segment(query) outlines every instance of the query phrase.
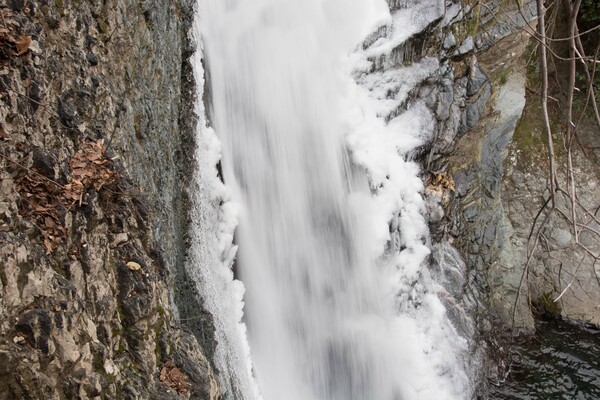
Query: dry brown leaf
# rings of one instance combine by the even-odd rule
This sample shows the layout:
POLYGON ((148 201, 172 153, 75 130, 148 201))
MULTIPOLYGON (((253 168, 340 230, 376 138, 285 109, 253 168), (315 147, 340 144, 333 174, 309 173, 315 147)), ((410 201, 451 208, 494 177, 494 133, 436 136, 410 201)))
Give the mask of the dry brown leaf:
POLYGON ((431 184, 434 186, 439 187, 443 187, 444 189, 448 189, 454 192, 455 190, 455 184, 453 179, 451 175, 446 172, 444 172, 437 174, 433 174, 433 179, 432 177, 431 184))
POLYGON ((63 225, 58 205, 62 202, 62 188, 54 182, 44 176, 34 168, 26 170, 26 174, 19 176, 16 180, 18 193, 24 201, 19 204, 19 213, 31 219, 42 230, 43 244, 44 248, 47 253, 53 252, 61 243, 66 236, 66 229, 63 225))
MULTIPOLYGON (((76 205, 81 207, 85 202, 87 191, 93 188, 99 191, 106 186, 116 183, 121 177, 113 168, 110 160, 104 156, 105 149, 102 140, 85 143, 72 157, 70 161, 71 173, 70 181, 64 185, 60 185, 33 169, 28 169, 16 179, 18 192, 23 200, 19 204, 19 213, 29 218, 42 230, 43 244, 47 253, 53 252, 63 241, 67 234, 63 219, 64 210, 76 205)), ((4 136, 4 132, 0 126, 0 131, 4 136)))
POLYGON ((84 144, 81 148, 72 158, 70 162, 71 170, 71 183, 68 187, 64 197, 83 204, 83 195, 88 189, 93 188, 99 191, 106 185, 116 182, 121 176, 111 168, 110 162, 112 161, 104 156, 105 149, 102 139, 97 141, 84 144))
POLYGON ((178 392, 179 395, 185 395, 189 388, 190 384, 187 377, 180 369, 176 367, 172 361, 167 361, 161 370, 160 375, 160 380, 165 384, 178 392))
POLYGON ((44 244, 47 253, 52 253, 53 249, 51 242, 47 239, 44 239, 44 244))
POLYGON ((32 40, 30 35, 24 36, 14 42, 17 47, 17 51, 16 56, 20 56, 26 53, 28 50, 32 40))
POLYGON ((46 228, 54 228, 56 225, 53 219, 49 217, 45 217, 45 224, 46 228))

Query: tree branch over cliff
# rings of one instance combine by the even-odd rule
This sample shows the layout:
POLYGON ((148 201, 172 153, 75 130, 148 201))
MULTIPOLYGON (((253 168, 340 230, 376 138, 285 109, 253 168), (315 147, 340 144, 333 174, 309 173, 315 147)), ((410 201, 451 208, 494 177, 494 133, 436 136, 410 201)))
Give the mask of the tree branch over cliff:
POLYGON ((539 63, 542 82, 541 95, 541 101, 543 113, 544 125, 546 132, 550 170, 549 172, 550 194, 552 209, 556 206, 555 200, 556 174, 554 147, 552 132, 548 110, 548 63, 546 37, 545 33, 546 29, 545 19, 546 9, 542 0, 536 0, 538 16, 538 32, 541 45, 539 46, 540 52, 539 63))

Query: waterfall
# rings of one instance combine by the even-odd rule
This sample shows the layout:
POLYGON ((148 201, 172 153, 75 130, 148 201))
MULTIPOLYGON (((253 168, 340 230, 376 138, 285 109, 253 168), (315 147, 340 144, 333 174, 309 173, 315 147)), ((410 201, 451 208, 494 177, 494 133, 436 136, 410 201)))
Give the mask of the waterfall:
MULTIPOLYGON (((194 62, 198 85, 203 86, 202 54, 210 76, 210 111, 198 102, 196 111, 201 118, 197 158, 201 171, 196 173, 194 218, 200 227, 193 233, 198 280, 214 318, 218 344, 215 359, 228 399, 303 400, 356 400, 457 399, 470 397, 469 381, 462 358, 465 344, 448 319, 424 263, 429 252, 419 169, 410 159, 410 151, 423 142, 432 128, 431 116, 423 104, 413 104, 408 111, 388 118, 385 113, 407 103, 408 92, 437 68, 434 60, 426 60, 412 69, 369 73, 369 58, 387 38, 383 37, 368 45, 360 43, 372 33, 383 29, 390 35, 407 35, 395 22, 407 23, 407 17, 393 16, 384 0, 200 0, 194 34, 205 45, 205 52, 198 51, 194 62), (224 187, 209 170, 220 157, 215 132, 221 143, 224 187), (219 227, 215 241, 206 230, 207 212, 219 227), (236 278, 228 268, 237 249, 236 278), (233 227, 237 221, 236 246, 230 244, 233 227), (208 111, 212 128, 202 117, 208 111), (212 272, 203 263, 217 263, 212 272), (210 213, 200 203, 212 203, 210 213), (211 185, 201 183, 209 174, 211 185), (240 320, 244 303, 244 324, 240 320), (212 242, 219 249, 209 250, 212 242)), ((395 13, 409 13, 405 6, 395 13)))

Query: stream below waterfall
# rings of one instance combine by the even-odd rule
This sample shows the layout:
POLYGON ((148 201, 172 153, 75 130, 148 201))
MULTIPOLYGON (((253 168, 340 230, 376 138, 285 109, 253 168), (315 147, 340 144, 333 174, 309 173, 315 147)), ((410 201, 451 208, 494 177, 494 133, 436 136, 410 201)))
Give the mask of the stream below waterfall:
POLYGON ((491 399, 502 400, 529 400, 542 399, 591 400, 600 399, 600 330, 553 319, 545 321, 538 321, 535 336, 518 342, 511 353, 512 357, 511 372, 505 382, 492 386, 491 399))

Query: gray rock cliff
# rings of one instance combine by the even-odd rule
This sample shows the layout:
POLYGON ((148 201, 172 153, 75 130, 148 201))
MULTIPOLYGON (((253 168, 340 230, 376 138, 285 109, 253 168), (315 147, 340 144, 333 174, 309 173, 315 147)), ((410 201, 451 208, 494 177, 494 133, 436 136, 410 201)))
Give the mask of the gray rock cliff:
MULTIPOLYGON (((491 0, 480 2, 447 2, 444 20, 431 30, 439 33, 426 46, 430 53, 436 49, 441 62, 439 73, 423 85, 418 95, 426 100, 438 121, 434 140, 418 154, 429 173, 426 193, 430 224, 434 237, 433 267, 440 264, 437 260, 451 260, 450 265, 465 263, 466 277, 461 284, 463 289, 453 300, 479 317, 479 331, 484 337, 493 332, 533 332, 535 312, 548 312, 586 323, 599 324, 600 286, 597 279, 598 269, 594 255, 600 254, 600 244, 596 232, 597 218, 591 214, 598 209, 598 166, 593 151, 599 144, 593 128, 582 123, 580 131, 582 145, 573 152, 580 205, 577 210, 582 246, 575 246, 572 229, 567 218, 553 216, 548 221, 530 264, 526 269, 528 240, 533 227, 543 219, 546 211, 539 213, 548 197, 548 163, 544 141, 538 93, 537 62, 530 31, 535 28, 535 1, 527 1, 516 4, 491 0), (447 250, 448 246, 456 248, 459 255, 447 250)), ((569 213, 568 196, 560 194, 557 201, 560 216, 569 213)), ((556 154, 559 170, 564 172, 567 161, 564 152, 556 154)), ((568 176, 560 171, 558 177, 560 187, 567 187, 568 176)), ((563 122, 557 113, 552 119, 556 130, 563 122)))
POLYGON ((195 119, 193 114, 194 86, 188 59, 193 49, 187 35, 192 18, 192 0, 162 2, 115 0, 102 2, 53 0, 49 1, 9 1, 0 6, 0 144, 0 399, 63 399, 83 398, 122 399, 179 398, 218 399, 220 389, 207 355, 211 350, 210 316, 200 319, 203 310, 185 273, 187 217, 185 189, 193 159, 195 119), (190 316, 187 329, 183 329, 173 309, 176 302, 182 319, 190 316), (201 346, 195 336, 207 338, 201 346))

